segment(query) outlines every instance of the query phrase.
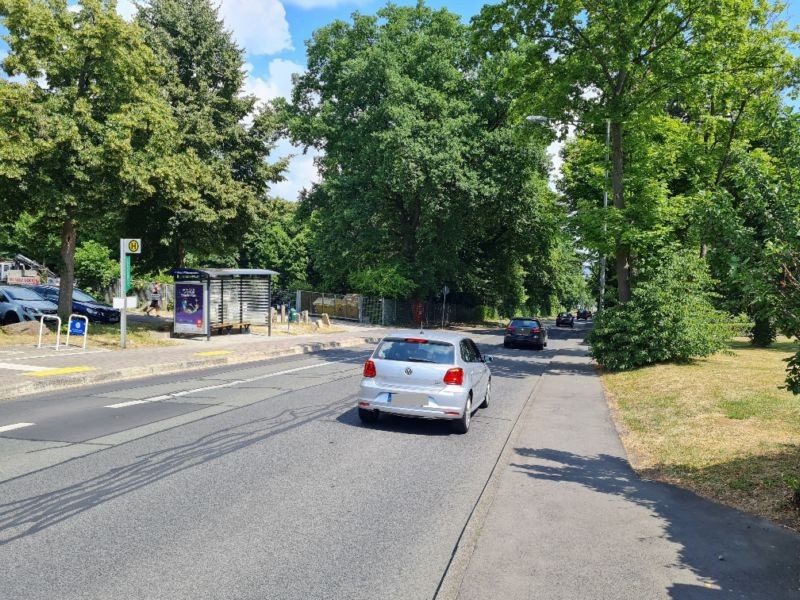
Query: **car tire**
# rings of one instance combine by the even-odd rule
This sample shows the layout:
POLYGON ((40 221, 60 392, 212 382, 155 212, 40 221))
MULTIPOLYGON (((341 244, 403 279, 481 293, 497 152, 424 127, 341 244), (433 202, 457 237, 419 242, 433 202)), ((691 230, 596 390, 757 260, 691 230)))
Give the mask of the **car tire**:
POLYGON ((8 325, 17 323, 21 322, 19 316, 14 312, 7 312, 2 321, 2 325, 8 325))
POLYGON ((379 412, 376 410, 372 410, 358 407, 358 414, 359 418, 362 423, 374 423, 378 421, 379 417, 379 412))
POLYGON ((488 408, 490 402, 491 386, 491 379, 490 377, 487 386, 486 393, 483 402, 479 406, 480 409, 488 408))
POLYGON ((537 350, 542 351, 544 348, 544 344, 540 344, 534 348, 537 350))
POLYGON ((512 346, 510 342, 506 341, 504 341, 503 344, 504 348, 511 348, 512 346))
POLYGON ((460 434, 466 434, 469 429, 471 420, 472 402, 472 395, 471 392, 467 399, 464 413, 460 419, 452 422, 452 427, 454 432, 460 434))

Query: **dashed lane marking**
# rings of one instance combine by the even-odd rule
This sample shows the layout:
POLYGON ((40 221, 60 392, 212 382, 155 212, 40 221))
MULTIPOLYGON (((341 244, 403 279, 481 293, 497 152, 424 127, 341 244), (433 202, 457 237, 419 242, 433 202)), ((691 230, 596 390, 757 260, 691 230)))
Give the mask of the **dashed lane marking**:
POLYGON ((36 377, 44 377, 68 374, 97 370, 93 367, 81 366, 73 366, 75 367, 53 368, 49 368, 42 370, 27 372, 23 374, 36 377))
POLYGON ((169 394, 156 396, 144 399, 128 401, 105 406, 107 408, 120 408, 177 398, 191 394, 225 388, 283 375, 305 370, 327 366, 337 363, 344 362, 351 359, 336 361, 332 361, 284 370, 250 378, 231 381, 221 384, 177 392, 169 394))
POLYGON ((17 363, 10 363, 0 362, 0 369, 4 369, 33 372, 34 371, 40 371, 48 369, 48 367, 37 366, 21 364, 17 363))
POLYGON ((0 426, 0 433, 14 430, 34 425, 34 423, 17 423, 4 426, 0 426))

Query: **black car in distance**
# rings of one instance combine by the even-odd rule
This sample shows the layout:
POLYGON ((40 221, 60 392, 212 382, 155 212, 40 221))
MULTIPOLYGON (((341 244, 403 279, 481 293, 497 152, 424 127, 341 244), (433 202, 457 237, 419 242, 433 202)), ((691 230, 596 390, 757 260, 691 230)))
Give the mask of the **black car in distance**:
POLYGON ((572 314, 568 312, 562 312, 557 315, 556 322, 556 326, 561 326, 574 327, 574 318, 572 314))
POLYGON ((505 329, 504 342, 504 347, 509 348, 517 346, 531 346, 536 349, 541 350, 547 346, 547 331, 538 318, 526 317, 514 317, 505 329))
POLYGON ((587 309, 582 309, 577 312, 577 319, 580 320, 587 320, 592 317, 592 311, 587 309))

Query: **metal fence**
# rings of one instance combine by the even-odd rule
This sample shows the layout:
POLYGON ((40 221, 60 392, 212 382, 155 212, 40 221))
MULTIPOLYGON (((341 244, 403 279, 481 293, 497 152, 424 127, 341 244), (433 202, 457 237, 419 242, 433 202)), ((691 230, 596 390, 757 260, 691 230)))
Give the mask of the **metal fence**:
POLYGON ((367 324, 390 326, 408 326, 439 327, 455 322, 471 322, 479 319, 475 307, 455 304, 409 299, 404 300, 363 296, 356 294, 331 294, 319 292, 297 291, 294 303, 299 311, 308 310, 311 315, 318 316, 325 312, 332 318, 345 319, 367 324))

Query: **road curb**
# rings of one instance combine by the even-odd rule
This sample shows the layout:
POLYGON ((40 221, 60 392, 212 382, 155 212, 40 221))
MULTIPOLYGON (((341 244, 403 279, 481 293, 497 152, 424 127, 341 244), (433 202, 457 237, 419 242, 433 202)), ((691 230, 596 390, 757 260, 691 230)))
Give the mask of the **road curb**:
MULTIPOLYGON (((433 600, 456 600, 480 536, 481 531, 497 493, 505 467, 509 464, 513 449, 526 418, 534 405, 533 401, 548 372, 544 371, 533 387, 517 417, 487 481, 478 499, 471 512, 453 551, 451 558, 434 596, 433 600)), ((556 351, 550 361, 556 356, 556 351)))
POLYGON ((2 390, 1 402, 32 394, 76 388, 102 383, 108 383, 210 368, 256 362, 276 358, 317 352, 380 342, 380 337, 363 336, 328 342, 301 343, 285 348, 202 358, 195 357, 175 362, 102 371, 91 371, 61 376, 55 376, 51 379, 23 381, 17 382, 2 390))

